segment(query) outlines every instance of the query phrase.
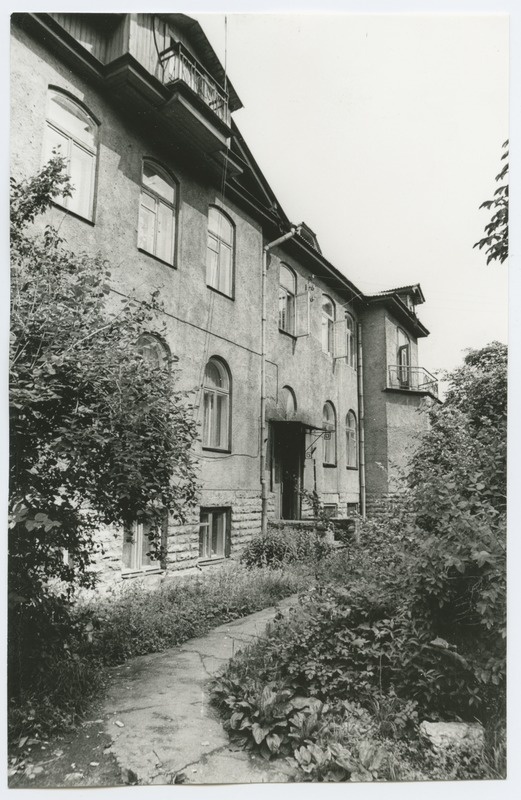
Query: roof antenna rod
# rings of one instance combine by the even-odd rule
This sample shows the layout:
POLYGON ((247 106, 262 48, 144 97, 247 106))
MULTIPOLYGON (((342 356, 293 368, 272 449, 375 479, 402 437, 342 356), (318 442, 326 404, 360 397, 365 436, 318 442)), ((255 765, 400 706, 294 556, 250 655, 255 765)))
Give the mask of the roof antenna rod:
POLYGON ((224 37, 225 41, 225 48, 224 69, 224 88, 227 93, 227 49, 228 29, 228 24, 227 15, 225 15, 224 20, 224 25, 225 33, 224 37))

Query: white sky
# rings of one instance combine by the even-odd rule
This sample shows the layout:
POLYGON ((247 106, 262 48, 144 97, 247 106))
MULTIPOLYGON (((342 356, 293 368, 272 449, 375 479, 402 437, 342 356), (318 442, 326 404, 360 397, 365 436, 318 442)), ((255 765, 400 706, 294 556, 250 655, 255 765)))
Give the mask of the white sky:
MULTIPOLYGON (((477 207, 492 196, 500 166, 501 145, 508 135, 508 19, 507 15, 229 14, 227 25, 227 71, 245 107, 233 116, 282 206, 293 222, 306 221, 316 232, 324 255, 366 293, 420 281, 427 301, 417 312, 432 334, 420 343, 420 363, 431 371, 458 365, 464 348, 481 346, 494 339, 507 340, 508 267, 486 263, 485 254, 471 246, 481 237, 490 213, 477 207)), ((223 62, 225 55, 224 16, 198 15, 199 20, 223 62)))

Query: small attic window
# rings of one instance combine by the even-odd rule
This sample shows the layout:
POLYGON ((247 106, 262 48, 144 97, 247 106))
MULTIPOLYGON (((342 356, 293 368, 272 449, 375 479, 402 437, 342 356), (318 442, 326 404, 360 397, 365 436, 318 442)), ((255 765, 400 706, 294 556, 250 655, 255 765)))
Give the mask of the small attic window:
POLYGON ((299 227, 299 235, 312 247, 320 253, 321 253, 317 238, 315 234, 305 223, 301 223, 299 227))

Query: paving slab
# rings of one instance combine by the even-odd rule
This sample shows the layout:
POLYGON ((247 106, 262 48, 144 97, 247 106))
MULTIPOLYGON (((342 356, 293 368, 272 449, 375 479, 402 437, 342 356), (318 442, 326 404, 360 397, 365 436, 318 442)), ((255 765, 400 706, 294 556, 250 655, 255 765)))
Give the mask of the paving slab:
POLYGON ((216 628, 207 634, 161 653, 135 658, 115 670, 104 705, 105 728, 112 740, 111 750, 123 772, 130 770, 136 775, 138 784, 169 784, 183 772, 183 782, 194 784, 288 782, 291 778, 291 769, 282 762, 275 766, 257 756, 238 749, 231 744, 216 712, 211 705, 208 687, 210 680, 234 654, 264 634, 267 625, 279 610, 285 610, 295 603, 295 597, 284 599, 279 605, 216 628))

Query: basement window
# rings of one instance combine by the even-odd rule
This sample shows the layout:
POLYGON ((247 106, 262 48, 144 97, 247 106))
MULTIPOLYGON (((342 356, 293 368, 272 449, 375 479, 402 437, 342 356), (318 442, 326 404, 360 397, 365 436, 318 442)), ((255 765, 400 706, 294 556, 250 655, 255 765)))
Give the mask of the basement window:
POLYGON ((200 515, 199 542, 199 557, 201 561, 206 561, 219 560, 230 556, 230 508, 226 507, 220 507, 212 508, 201 508, 200 515))
MULTIPOLYGON (((159 572, 162 568, 161 561, 154 557, 154 553, 156 549, 155 545, 152 540, 154 537, 152 533, 151 524, 145 521, 139 522, 135 521, 134 523, 125 529, 123 539, 122 570, 123 574, 129 574, 141 572, 159 572)), ((164 547, 166 543, 166 519, 161 532, 161 545, 164 547)))

